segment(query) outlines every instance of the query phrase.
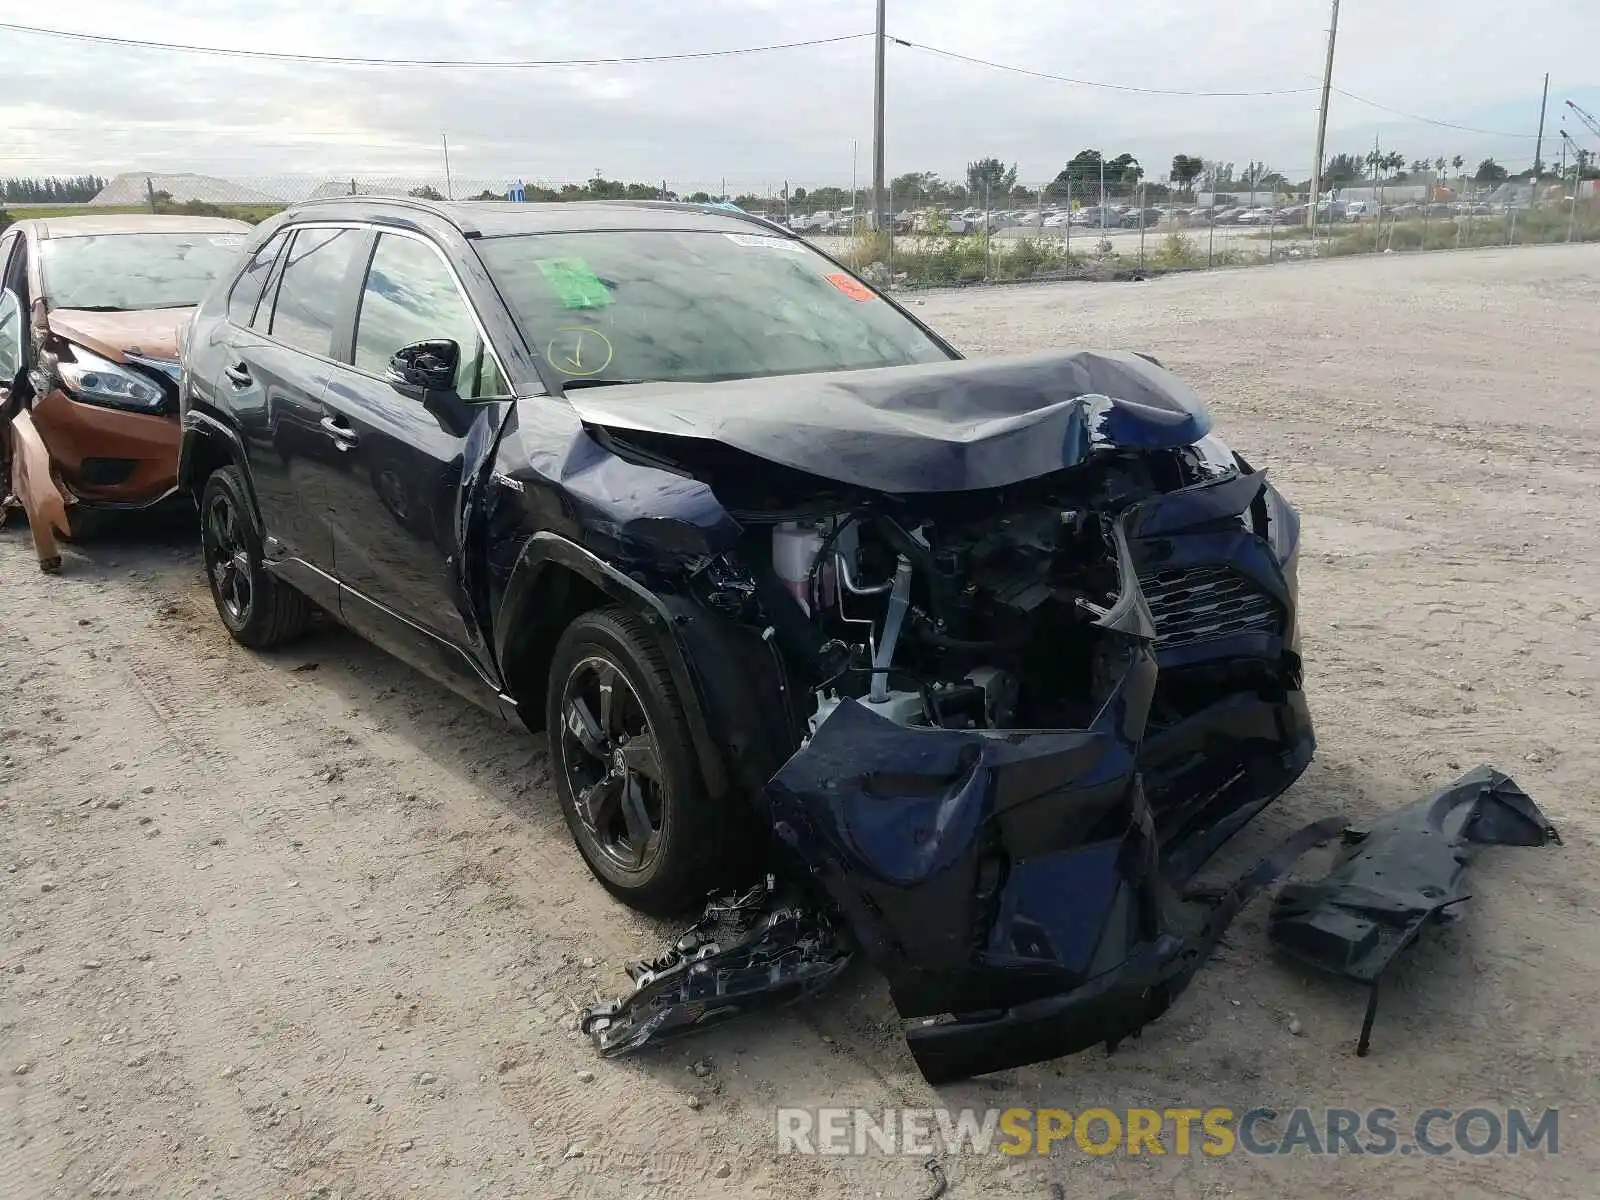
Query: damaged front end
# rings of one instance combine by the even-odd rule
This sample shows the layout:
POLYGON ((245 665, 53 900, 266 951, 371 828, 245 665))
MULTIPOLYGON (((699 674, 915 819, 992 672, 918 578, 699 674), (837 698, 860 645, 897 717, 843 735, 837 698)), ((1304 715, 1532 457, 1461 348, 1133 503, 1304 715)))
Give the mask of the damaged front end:
MULTIPOLYGON (((712 728, 720 732, 739 781, 778 840, 778 867, 886 976, 919 1067, 934 1081, 1006 1068, 1134 1036, 1180 993, 1247 896, 1289 864, 1277 855, 1230 889, 1184 899, 1184 884, 1218 847, 1301 773, 1313 752, 1294 627, 1298 520, 1269 484, 1209 434, 1208 420, 1170 375, 1137 356, 1078 355, 1018 366, 973 364, 839 377, 820 383, 804 419, 830 431, 812 438, 766 404, 764 387, 713 404, 699 392, 666 422, 637 397, 585 415, 613 455, 709 483, 739 529, 736 546, 697 559, 679 594, 665 599, 712 728), (903 491, 916 478, 933 490, 903 491)), ((710 995, 651 986, 590 1015, 590 1030, 608 1053, 695 1024, 710 995)), ((791 998, 827 964, 798 955, 772 963, 773 997, 791 998)), ((696 941, 703 971, 744 970, 748 939, 696 941)))

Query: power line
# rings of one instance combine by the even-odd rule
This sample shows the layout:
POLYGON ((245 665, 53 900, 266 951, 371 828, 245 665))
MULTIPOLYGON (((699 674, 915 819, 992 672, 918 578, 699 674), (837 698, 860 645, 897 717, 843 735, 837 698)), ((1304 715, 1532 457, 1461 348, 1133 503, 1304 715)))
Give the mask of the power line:
POLYGON ((1317 90, 1309 87, 1242 91, 1204 91, 1156 88, 1118 84, 1076 78, 988 60, 891 36, 892 41, 901 46, 946 58, 1008 72, 1080 86, 1131 93, 1183 97, 1232 98, 1278 96, 1304 94, 1317 90))
MULTIPOLYGON (((1284 96, 1314 93, 1319 89, 1312 87, 1234 91, 1213 91, 1152 88, 1076 78, 984 59, 899 38, 891 38, 896 44, 942 57, 1012 73, 1085 87, 1129 93, 1192 98, 1234 98, 1284 96)), ((1417 122, 1496 138, 1535 140, 1535 135, 1487 130, 1428 117, 1393 108, 1355 93, 1333 86, 1331 90, 1351 100, 1417 122)))
POLYGON ((873 36, 870 32, 747 47, 666 54, 543 60, 440 60, 304 54, 289 52, 203 46, 145 40, 0 22, 1 30, 101 45, 238 58, 335 65, 421 68, 524 69, 572 66, 629 65, 722 58, 814 47, 858 40, 873 36))
POLYGON ((1441 120, 1399 110, 1335 86, 1331 90, 1347 98, 1380 110, 1417 122, 1459 131, 1497 138, 1510 139, 1536 140, 1536 135, 1488 130, 1441 120))

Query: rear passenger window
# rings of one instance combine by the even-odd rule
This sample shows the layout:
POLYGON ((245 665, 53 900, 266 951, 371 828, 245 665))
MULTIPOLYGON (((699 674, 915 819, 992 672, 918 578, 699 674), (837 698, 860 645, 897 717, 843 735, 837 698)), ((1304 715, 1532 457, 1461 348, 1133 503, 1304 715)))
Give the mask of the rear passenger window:
POLYGON ((260 248, 235 283, 229 297, 228 316, 231 321, 241 326, 250 326, 254 320, 259 303, 279 253, 288 237, 287 230, 276 235, 260 248))
POLYGON ((335 317, 352 258, 363 242, 361 231, 350 229, 300 229, 291 243, 278 290, 269 333, 289 345, 323 356, 331 355, 335 317))

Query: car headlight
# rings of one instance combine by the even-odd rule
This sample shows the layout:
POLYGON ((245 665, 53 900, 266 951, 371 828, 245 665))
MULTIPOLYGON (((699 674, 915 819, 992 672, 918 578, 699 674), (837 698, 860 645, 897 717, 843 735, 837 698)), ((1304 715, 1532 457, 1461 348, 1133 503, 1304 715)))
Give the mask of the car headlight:
POLYGON ((165 392, 159 384, 116 363, 77 346, 71 348, 73 359, 59 359, 55 368, 71 397, 85 403, 139 412, 153 412, 161 408, 166 398, 165 392))

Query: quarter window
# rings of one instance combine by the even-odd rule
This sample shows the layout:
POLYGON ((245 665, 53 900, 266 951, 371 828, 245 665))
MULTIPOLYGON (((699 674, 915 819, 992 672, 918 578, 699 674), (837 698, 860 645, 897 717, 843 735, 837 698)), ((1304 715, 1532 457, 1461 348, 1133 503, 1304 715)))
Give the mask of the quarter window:
POLYGON ((394 354, 404 346, 422 341, 449 339, 460 347, 461 360, 456 379, 456 393, 465 398, 504 394, 504 386, 480 338, 469 307, 445 263, 430 245, 413 238, 384 234, 379 237, 363 290, 355 337, 355 366, 374 375, 384 375, 394 354))
POLYGON ((287 230, 276 235, 257 251, 236 281, 230 294, 228 310, 228 319, 241 326, 250 326, 255 319, 258 306, 279 254, 288 237, 287 230))
POLYGON ((290 247, 277 294, 269 332, 273 337, 295 347, 323 356, 331 355, 335 316, 352 259, 364 237, 355 229, 316 229, 299 229, 290 247))

